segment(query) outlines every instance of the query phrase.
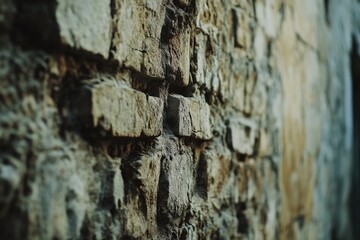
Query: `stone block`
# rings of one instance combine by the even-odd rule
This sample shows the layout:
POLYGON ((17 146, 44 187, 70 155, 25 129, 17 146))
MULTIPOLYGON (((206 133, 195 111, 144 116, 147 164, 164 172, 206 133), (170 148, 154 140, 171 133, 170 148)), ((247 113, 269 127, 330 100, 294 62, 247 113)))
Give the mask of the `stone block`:
POLYGON ((158 198, 159 202, 159 212, 158 214, 160 218, 170 220, 170 225, 175 224, 176 221, 187 208, 190 203, 190 200, 193 193, 194 183, 193 175, 195 170, 192 158, 192 153, 190 148, 184 148, 182 154, 177 150, 175 151, 169 150, 169 157, 164 157, 162 161, 160 185, 159 188, 160 189, 158 198))
POLYGON ((254 100, 254 91, 257 78, 257 72, 253 63, 247 63, 243 61, 239 61, 238 66, 232 71, 235 73, 232 79, 232 87, 230 90, 231 100, 233 107, 237 110, 247 114, 252 114, 254 109, 253 110, 254 100))
POLYGON ((112 22, 110 5, 110 0, 57 0, 57 3, 55 15, 56 21, 59 28, 59 36, 62 43, 72 48, 79 49, 96 54, 100 54, 103 58, 108 58, 110 48, 112 32, 112 22))
POLYGON ((234 26, 235 32, 234 40, 235 47, 245 48, 246 49, 250 48, 251 42, 251 19, 246 12, 242 9, 238 8, 234 8, 233 11, 234 26))
POLYGON ((207 199, 217 199, 216 201, 223 199, 229 199, 232 194, 234 190, 234 186, 233 181, 231 175, 231 154, 230 150, 223 148, 221 149, 211 144, 206 150, 202 152, 199 163, 197 172, 198 190, 200 190, 200 194, 207 199))
POLYGON ((190 197, 190 193, 192 189, 193 182, 192 177, 193 176, 192 161, 191 156, 187 154, 183 154, 175 157, 169 162, 169 170, 168 174, 169 186, 169 195, 167 201, 167 205, 171 212, 177 212, 179 208, 185 210, 187 205, 189 204, 190 197))
MULTIPOLYGON (((217 42, 220 42, 218 32, 214 31, 207 34, 200 32, 195 35, 194 44, 194 49, 192 57, 191 70, 193 74, 192 82, 195 82, 203 87, 208 91, 215 94, 220 94, 225 96, 224 91, 228 84, 225 80, 227 75, 230 71, 229 68, 232 64, 223 58, 219 56, 226 56, 221 52, 223 51, 221 47, 217 42)), ((231 55, 226 54, 227 57, 231 55)))
POLYGON ((249 119, 241 118, 234 118, 229 121, 228 129, 227 134, 227 140, 232 149, 239 153, 247 155, 252 155, 254 152, 255 144, 259 134, 258 128, 257 124, 253 121, 249 119))
POLYGON ((111 133, 112 136, 119 137, 137 137, 146 136, 150 137, 159 136, 162 131, 162 124, 163 102, 160 98, 148 96, 143 93, 112 81, 108 80, 101 82, 97 82, 94 84, 88 84, 81 90, 79 102, 85 104, 80 110, 82 118, 86 123, 92 127, 98 127, 111 133))
POLYGON ((131 1, 125 0, 116 0, 115 4, 117 19, 115 22, 115 32, 113 42, 113 58, 122 65, 140 72, 151 77, 160 78, 164 78, 165 76, 164 68, 162 62, 162 57, 160 43, 161 33, 164 22, 165 14, 165 8, 162 0, 131 1))
POLYGON ((127 235, 140 238, 145 232, 152 235, 156 226, 157 202, 158 192, 158 186, 160 174, 161 160, 161 151, 157 145, 150 154, 142 154, 138 159, 124 163, 123 166, 123 170, 126 174, 128 187, 126 195, 128 196, 124 212, 125 225, 124 230, 125 235, 127 235), (130 218, 127 216, 133 216, 130 218))
POLYGON ((260 129, 259 134, 259 144, 258 153, 259 157, 267 157, 272 155, 273 153, 273 147, 275 144, 271 141, 271 137, 270 133, 266 132, 264 129, 260 129))
POLYGON ((196 82, 203 85, 205 84, 207 88, 211 89, 211 84, 207 82, 205 82, 206 78, 206 75, 207 63, 205 58, 206 54, 206 41, 207 39, 205 35, 201 33, 195 35, 194 48, 194 57, 192 69, 195 73, 195 79, 194 77, 195 82, 196 82))
POLYGON ((189 84, 190 70, 190 30, 189 28, 183 29, 180 33, 169 40, 169 53, 170 67, 171 69, 170 74, 174 74, 176 80, 173 84, 180 86, 186 86, 189 84))
POLYGON ((173 94, 168 96, 168 116, 171 123, 171 127, 173 131, 176 135, 185 137, 189 137, 206 140, 211 139, 212 136, 210 124, 210 110, 209 105, 205 102, 201 100, 193 98, 188 98, 177 94, 173 94))
MULTIPOLYGON (((42 1, 20 1, 18 5, 16 22, 21 33, 25 35, 27 41, 39 46, 54 47, 65 46, 66 48, 90 55, 97 55, 107 59, 109 55, 111 43, 112 31, 111 0, 50 0, 42 1)), ((2 16, 0 12, 0 21, 2 16)))

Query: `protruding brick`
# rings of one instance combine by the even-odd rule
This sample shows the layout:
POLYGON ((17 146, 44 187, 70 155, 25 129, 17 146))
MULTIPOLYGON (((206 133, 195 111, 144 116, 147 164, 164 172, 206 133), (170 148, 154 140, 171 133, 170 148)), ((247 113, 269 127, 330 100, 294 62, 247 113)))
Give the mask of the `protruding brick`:
POLYGON ((170 65, 173 72, 169 73, 176 75, 176 80, 173 84, 180 86, 186 86, 189 84, 190 68, 190 29, 183 29, 178 35, 174 37, 169 40, 169 48, 170 52, 169 53, 171 57, 169 57, 170 61, 170 65))
POLYGON ((81 102, 90 104, 81 109, 83 118, 88 125, 89 123, 91 127, 99 127, 109 132, 114 136, 121 137, 159 136, 162 131, 162 123, 163 101, 159 98, 148 96, 143 93, 122 85, 117 84, 107 79, 106 81, 88 85, 84 87, 81 93, 81 102))
POLYGON ((62 45, 69 49, 78 51, 87 55, 98 55, 106 59, 109 57, 112 34, 111 0, 48 0, 44 1, 23 1, 19 2, 18 15, 17 23, 28 39, 42 46, 59 47, 53 45, 62 45))
POLYGON ((110 5, 110 0, 57 0, 57 4, 55 16, 59 29, 59 33, 60 41, 64 44, 74 48, 84 50, 95 54, 99 54, 105 58, 108 58, 111 41, 112 31, 112 22, 110 5))
POLYGON ((256 140, 258 137, 258 128, 257 124, 253 121, 248 119, 242 118, 234 118, 229 121, 228 131, 227 136, 227 140, 230 146, 236 151, 242 154, 251 155, 253 154, 256 140))
POLYGON ((164 68, 162 64, 162 58, 160 44, 161 33, 165 16, 165 8, 162 0, 135 1, 121 0, 115 0, 115 4, 117 20, 115 23, 115 32, 113 42, 114 49, 113 53, 114 59, 124 66, 128 67, 152 77, 159 78, 164 78, 165 76, 164 68))
POLYGON ((210 123, 210 109, 207 103, 201 100, 193 98, 189 98, 174 94, 175 95, 169 95, 168 100, 168 115, 171 123, 171 127, 175 134, 179 136, 190 137, 207 140, 212 137, 210 123))

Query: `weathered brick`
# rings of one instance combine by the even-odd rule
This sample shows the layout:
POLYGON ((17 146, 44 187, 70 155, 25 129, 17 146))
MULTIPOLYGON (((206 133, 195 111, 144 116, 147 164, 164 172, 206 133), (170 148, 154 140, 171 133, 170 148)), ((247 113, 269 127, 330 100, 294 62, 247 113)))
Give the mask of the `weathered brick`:
POLYGON ((189 203, 189 198, 191 190, 192 192, 193 178, 192 180, 193 171, 191 155, 187 154, 182 154, 184 155, 179 155, 174 157, 169 163, 168 175, 169 187, 169 193, 167 201, 167 205, 171 212, 181 212, 180 208, 184 211, 189 203))
POLYGON ((230 88, 231 101, 234 108, 244 113, 249 114, 253 113, 253 106, 254 94, 253 94, 257 77, 257 73, 255 67, 253 63, 244 63, 243 61, 239 61, 238 65, 234 71, 235 75, 232 79, 233 88, 230 88))
MULTIPOLYGON (((21 29, 21 33, 25 35, 26 40, 36 45, 59 48, 59 45, 71 50, 90 56, 96 55, 106 59, 109 57, 112 35, 111 0, 53 0, 37 1, 20 1, 17 7, 17 17, 16 22, 21 29)), ((7 25, 11 22, 11 12, 1 13, 3 9, 0 9, 0 25, 2 25, 1 20, 6 14, 9 19, 7 25)))
POLYGON ((132 197, 127 198, 126 207, 124 213, 126 221, 124 230, 126 235, 129 235, 140 238, 146 231, 152 234, 156 228, 156 223, 158 188, 160 174, 161 160, 161 151, 157 148, 162 146, 157 145, 151 153, 142 155, 137 159, 124 163, 123 168, 127 176, 127 184, 140 183, 138 187, 136 184, 136 192, 132 188, 128 188, 129 192, 126 193, 132 197), (133 216, 130 218, 127 216, 133 216))
POLYGON ((190 68, 190 29, 183 29, 178 35, 174 37, 169 40, 169 47, 170 51, 169 53, 171 57, 169 57, 172 70, 171 74, 176 75, 176 80, 173 84, 180 86, 186 86, 189 84, 190 68))
POLYGON ((219 93, 223 94, 223 93, 226 88, 227 82, 223 80, 228 78, 223 77, 222 72, 226 70, 230 65, 225 61, 220 62, 217 53, 222 54, 220 46, 215 43, 219 41, 219 38, 216 32, 212 32, 208 34, 204 34, 203 32, 200 32, 195 35, 194 48, 194 53, 192 57, 191 70, 194 74, 192 80, 193 81, 201 85, 207 90, 213 93, 219 93))
POLYGON ((161 58, 162 58, 160 44, 161 32, 165 16, 165 8, 162 0, 134 1, 120 0, 116 0, 115 3, 117 19, 115 26, 115 32, 113 42, 114 49, 113 53, 114 59, 124 66, 128 67, 152 77, 160 78, 164 78, 165 74, 161 58))
POLYGON ((241 118, 234 118, 229 121, 228 129, 227 134, 227 140, 230 146, 236 151, 242 154, 251 155, 253 154, 256 140, 258 137, 258 128, 257 124, 253 121, 249 119, 241 118))
POLYGON ((57 4, 55 16, 59 30, 60 41, 64 44, 76 49, 84 50, 95 54, 99 54, 105 58, 108 58, 111 41, 112 31, 112 22, 110 4, 110 0, 57 0, 57 4))
POLYGON ((192 157, 192 152, 190 147, 184 147, 179 151, 176 141, 171 140, 167 143, 166 152, 168 156, 164 156, 161 163, 161 168, 159 192, 159 214, 160 218, 170 220, 170 224, 174 224, 176 220, 187 208, 190 203, 190 200, 193 193, 194 185, 194 181, 193 176, 195 169, 192 157))
POLYGON ((210 123, 210 109, 207 103, 201 100, 193 98, 189 98, 179 95, 174 94, 168 96, 168 115, 171 123, 171 127, 175 134, 179 136, 190 137, 206 140, 212 138, 210 123))
POLYGON ((234 22, 235 30, 235 47, 245 48, 245 49, 250 47, 251 43, 251 20, 246 12, 242 9, 238 8, 234 8, 233 11, 234 22))
POLYGON ((120 137, 160 136, 162 129, 162 123, 163 101, 159 98, 148 96, 143 93, 120 84, 116 84, 109 80, 87 85, 81 90, 81 101, 90 104, 81 109, 83 118, 91 127, 99 127, 110 132, 113 136, 120 137))

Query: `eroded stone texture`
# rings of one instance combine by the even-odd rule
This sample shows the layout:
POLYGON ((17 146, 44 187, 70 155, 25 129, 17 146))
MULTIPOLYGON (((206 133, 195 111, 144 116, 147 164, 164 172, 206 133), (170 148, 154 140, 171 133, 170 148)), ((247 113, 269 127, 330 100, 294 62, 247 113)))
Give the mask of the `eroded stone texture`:
POLYGON ((192 98, 187 98, 180 95, 169 95, 168 102, 168 116, 171 122, 171 127, 175 133, 179 136, 189 137, 193 137, 201 139, 211 139, 210 114, 210 110, 208 105, 203 101, 198 99, 192 98))
POLYGON ((83 108, 80 109, 84 121, 92 127, 99 127, 109 132, 112 136, 121 137, 160 136, 162 129, 162 121, 163 101, 159 98, 148 96, 143 93, 122 85, 120 84, 114 84, 110 81, 106 81, 97 83, 95 79, 95 83, 84 87, 79 97, 81 102, 86 105, 79 105, 83 108))
POLYGON ((173 83, 179 86, 186 86, 189 84, 190 70, 190 29, 188 28, 181 31, 178 36, 170 38, 169 49, 169 54, 170 64, 168 67, 170 74, 174 75, 174 78, 178 80, 173 83))
POLYGON ((360 4, 354 0, 291 0, 97 0, 15 0, 0 0, 0 238, 9 239, 298 239, 351 239, 351 229, 355 226, 349 219, 349 201, 352 137, 350 52, 358 55, 360 4))
POLYGON ((229 121, 228 133, 227 137, 230 145, 234 150, 242 154, 251 155, 254 153, 255 143, 258 137, 258 127, 256 123, 250 120, 243 118, 237 118, 235 117, 229 121))
MULTIPOLYGON (((81 0, 77 1, 65 0, 60 0, 40 1, 34 0, 26 1, 20 0, 15 3, 18 15, 13 19, 19 31, 15 33, 18 39, 25 44, 31 44, 40 47, 61 49, 90 57, 100 56, 100 59, 108 59, 110 51, 112 36, 113 21, 111 11, 111 0, 81 0)), ((7 14, 11 13, 10 8, 7 14)), ((12 19, 10 14, 8 19, 12 19)))
POLYGON ((244 48, 248 48, 252 45, 251 38, 252 34, 251 27, 251 19, 245 11, 244 9, 240 8, 234 8, 233 11, 235 33, 234 34, 234 43, 235 47, 244 48))
POLYGON ((173 84, 177 86, 183 87, 189 85, 190 71, 190 51, 191 25, 190 27, 191 20, 191 16, 186 12, 182 9, 175 6, 169 6, 166 10, 167 15, 164 26, 163 33, 167 39, 165 42, 167 47, 165 52, 165 56, 167 61, 166 68, 168 80, 173 84))
POLYGON ((110 0, 79 0, 75 1, 69 0, 56 0, 56 10, 55 15, 59 30, 59 36, 62 43, 73 48, 87 51, 91 53, 98 54, 107 59, 109 55, 112 33, 112 24, 110 0))
POLYGON ((128 185, 126 188, 127 199, 124 208, 124 215, 125 222, 124 231, 125 231, 124 235, 141 238, 145 234, 151 235, 155 234, 156 228, 157 204, 161 162, 161 156, 162 152, 159 144, 152 152, 124 164, 123 173, 129 181, 140 184, 137 189, 137 185, 128 185))
POLYGON ((161 78, 165 78, 165 72, 162 60, 161 45, 160 41, 162 28, 164 23, 165 15, 165 8, 163 0, 132 1, 125 0, 115 0, 115 30, 112 46, 113 44, 113 56, 119 63, 127 67, 143 73, 151 77, 161 78))
POLYGON ((172 155, 171 153, 169 158, 164 158, 162 161, 162 176, 161 180, 164 188, 160 188, 162 192, 159 201, 163 204, 159 210, 159 217, 163 219, 159 220, 171 225, 176 224, 189 205, 193 189, 194 182, 193 177, 194 168, 190 153, 187 151, 185 152, 172 155))

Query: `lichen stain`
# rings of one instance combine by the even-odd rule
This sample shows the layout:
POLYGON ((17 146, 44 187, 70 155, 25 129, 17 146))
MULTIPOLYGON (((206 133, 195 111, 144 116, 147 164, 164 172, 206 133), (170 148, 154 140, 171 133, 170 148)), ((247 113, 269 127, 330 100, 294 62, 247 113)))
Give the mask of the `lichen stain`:
MULTIPOLYGON (((281 37, 278 42, 277 54, 282 84, 283 106, 282 105, 283 117, 283 126, 281 136, 283 157, 280 164, 279 183, 281 194, 280 225, 280 239, 294 239, 294 229, 299 219, 306 222, 312 218, 313 198, 313 193, 315 182, 315 165, 317 145, 312 146, 308 143, 315 142, 311 138, 320 136, 317 132, 310 133, 307 131, 308 123, 307 119, 314 118, 314 125, 318 126, 319 117, 320 113, 316 113, 317 102, 318 98, 312 98, 314 89, 313 91, 309 85, 313 84, 314 77, 307 76, 306 73, 311 62, 307 63, 308 57, 312 54, 306 55, 298 42, 294 30, 291 16, 284 19, 281 37)), ((313 127, 314 131, 320 131, 313 127)))

